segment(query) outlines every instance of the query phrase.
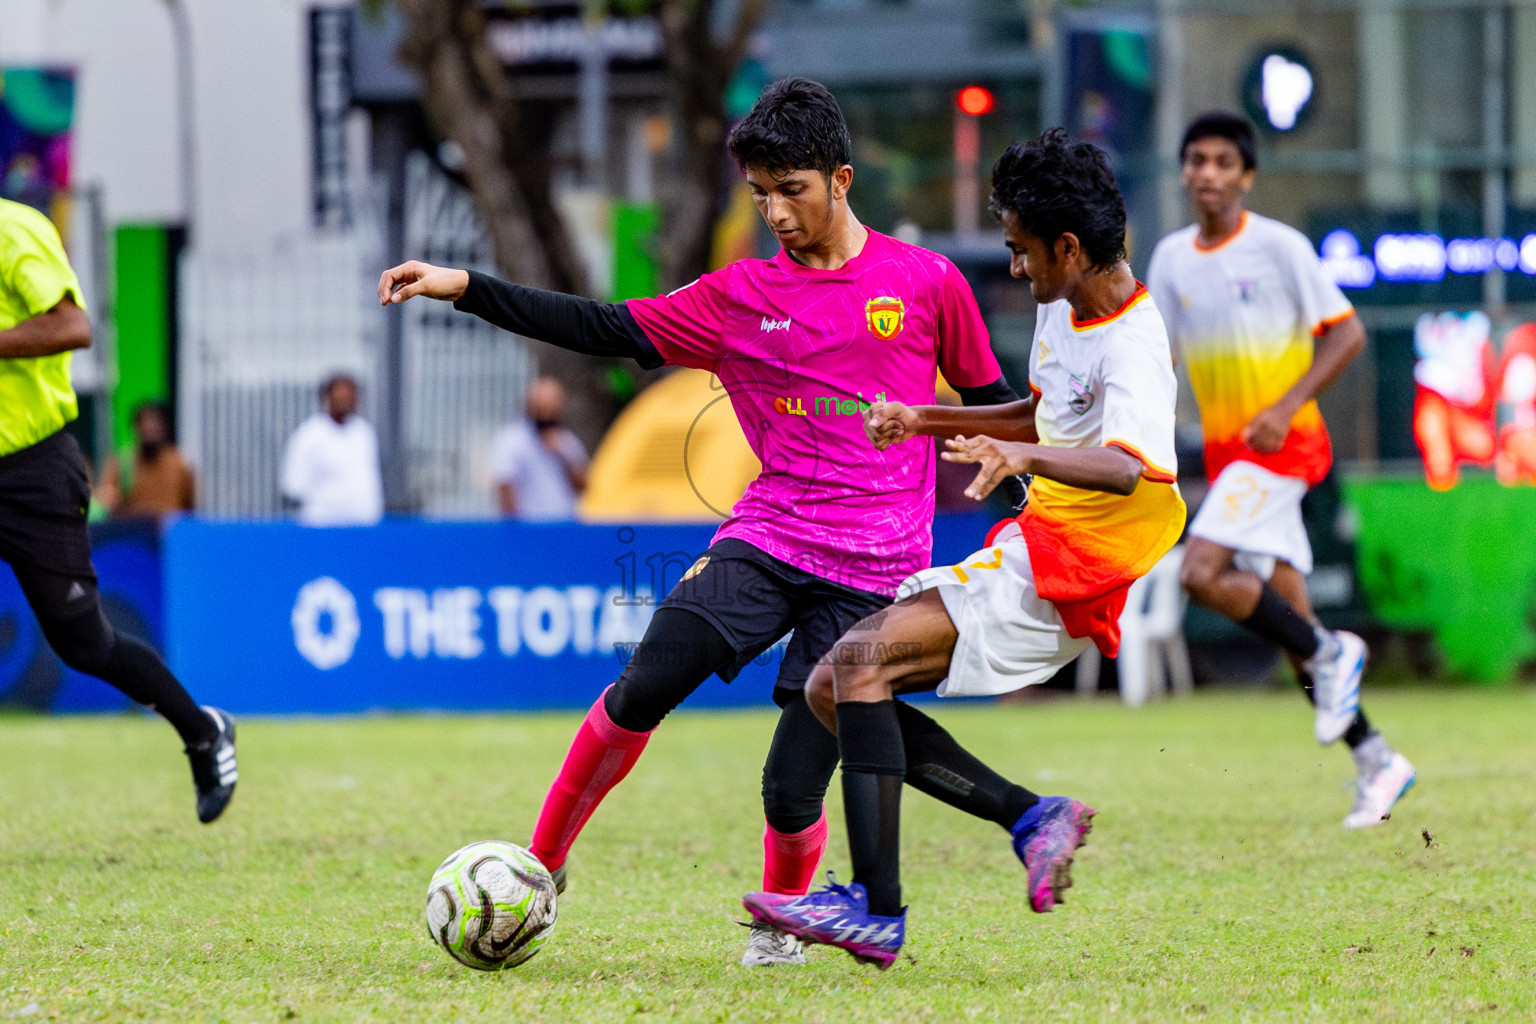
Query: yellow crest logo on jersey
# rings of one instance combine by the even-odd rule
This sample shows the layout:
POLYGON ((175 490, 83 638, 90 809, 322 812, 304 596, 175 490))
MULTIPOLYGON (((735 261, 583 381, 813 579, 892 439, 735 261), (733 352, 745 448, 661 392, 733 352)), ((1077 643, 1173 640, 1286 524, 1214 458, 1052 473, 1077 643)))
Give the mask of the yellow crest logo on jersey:
POLYGON ((900 333, 904 325, 904 304, 901 299, 893 297, 879 297, 866 302, 866 315, 869 328, 875 335, 883 340, 889 341, 900 333))
POLYGON ((699 558, 687 571, 681 578, 680 582, 690 579, 696 576, 706 567, 710 560, 710 556, 706 555, 699 558))

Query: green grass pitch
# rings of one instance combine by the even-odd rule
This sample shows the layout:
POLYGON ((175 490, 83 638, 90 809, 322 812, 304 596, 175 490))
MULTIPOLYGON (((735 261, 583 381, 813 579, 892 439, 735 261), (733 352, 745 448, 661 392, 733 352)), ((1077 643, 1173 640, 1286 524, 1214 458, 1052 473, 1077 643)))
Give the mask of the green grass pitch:
MULTIPOLYGON (((197 826, 187 768, 169 728, 148 718, 0 719, 0 1020, 219 1022, 661 1021, 1531 1020, 1536 1006, 1536 694, 1518 687, 1500 691, 1393 689, 1371 695, 1373 717, 1420 768, 1420 783, 1388 825, 1356 834, 1341 830, 1352 769, 1344 750, 1316 748, 1306 707, 1293 693, 1211 694, 1130 711, 1108 701, 940 707, 936 714, 981 755, 1032 789, 1081 796, 1101 812, 1065 906, 1049 916, 1028 913, 1022 875, 1002 832, 908 790, 904 858, 911 958, 881 974, 834 950, 812 947, 807 968, 747 971, 736 965, 745 938, 738 896, 759 883, 758 773, 773 719, 766 713, 680 713, 663 725, 635 772, 599 812, 575 850, 557 933, 530 964, 496 976, 466 971, 428 941, 421 922, 429 873, 454 848, 481 837, 525 841, 538 803, 577 720, 575 715, 249 720, 240 723, 241 789, 222 822, 197 826)), ((829 866, 847 871, 834 785, 829 866)))

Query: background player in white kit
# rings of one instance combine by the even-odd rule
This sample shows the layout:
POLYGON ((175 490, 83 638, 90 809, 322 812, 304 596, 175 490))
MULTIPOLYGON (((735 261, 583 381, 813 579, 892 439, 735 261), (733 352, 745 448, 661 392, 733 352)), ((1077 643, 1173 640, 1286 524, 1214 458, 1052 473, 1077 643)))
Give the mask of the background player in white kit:
POLYGON ((1359 709, 1359 687, 1366 656, 1365 644, 1353 633, 1323 630, 1313 619, 1305 578, 1312 568, 1312 553, 1302 520, 1301 498, 1326 475, 1332 460, 1329 438, 1315 400, 1358 355, 1366 339, 1359 319, 1300 232, 1243 208, 1256 173, 1255 134, 1245 118, 1215 111, 1193 120, 1180 145, 1183 179, 1198 221, 1162 239, 1153 253, 1147 280, 1178 356, 1185 363, 1201 414, 1210 491, 1192 523, 1181 577, 1192 597, 1285 649, 1315 710, 1315 733, 1320 744, 1345 739, 1358 766, 1357 796, 1344 826, 1356 829, 1381 823, 1414 780, 1414 767, 1386 744, 1359 709))

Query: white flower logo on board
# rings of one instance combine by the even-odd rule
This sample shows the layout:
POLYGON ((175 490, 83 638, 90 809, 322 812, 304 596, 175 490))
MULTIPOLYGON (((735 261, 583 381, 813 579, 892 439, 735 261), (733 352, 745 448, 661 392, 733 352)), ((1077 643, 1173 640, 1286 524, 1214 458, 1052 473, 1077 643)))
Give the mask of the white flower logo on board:
POLYGON ((329 670, 345 664, 352 656, 361 631, 361 624, 354 596, 346 587, 332 577, 320 577, 304 585, 299 591, 291 615, 294 643, 298 653, 318 669, 329 670), (321 628, 327 616, 330 621, 328 631, 321 628))

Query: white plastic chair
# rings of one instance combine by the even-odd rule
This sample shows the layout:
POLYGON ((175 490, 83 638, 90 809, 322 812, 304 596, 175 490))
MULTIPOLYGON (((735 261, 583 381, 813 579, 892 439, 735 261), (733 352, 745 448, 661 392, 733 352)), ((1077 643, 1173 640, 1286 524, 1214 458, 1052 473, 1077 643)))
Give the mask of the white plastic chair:
MULTIPOLYGON (((1147 574, 1132 584, 1120 619, 1121 645, 1116 661, 1121 699, 1131 706, 1142 706, 1152 695, 1160 695, 1170 680, 1174 692, 1184 694, 1193 690, 1193 679, 1182 627, 1187 600, 1179 579, 1184 549, 1183 545, 1174 546, 1147 574)), ((1101 669, 1101 655, 1095 646, 1090 646, 1077 660, 1076 689, 1079 694, 1090 695, 1097 691, 1101 669)))

